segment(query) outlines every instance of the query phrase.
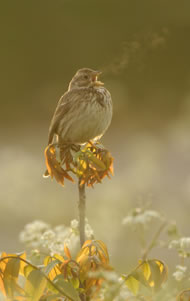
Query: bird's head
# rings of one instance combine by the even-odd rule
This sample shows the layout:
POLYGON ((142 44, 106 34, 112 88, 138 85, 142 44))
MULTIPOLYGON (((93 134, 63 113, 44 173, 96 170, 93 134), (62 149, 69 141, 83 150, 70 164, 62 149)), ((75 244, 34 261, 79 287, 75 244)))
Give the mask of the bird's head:
POLYGON ((69 90, 77 88, 87 87, 86 88, 98 86, 103 86, 104 84, 100 81, 98 81, 98 77, 101 73, 102 72, 92 70, 92 69, 87 68, 83 68, 78 70, 72 79, 69 85, 69 90))

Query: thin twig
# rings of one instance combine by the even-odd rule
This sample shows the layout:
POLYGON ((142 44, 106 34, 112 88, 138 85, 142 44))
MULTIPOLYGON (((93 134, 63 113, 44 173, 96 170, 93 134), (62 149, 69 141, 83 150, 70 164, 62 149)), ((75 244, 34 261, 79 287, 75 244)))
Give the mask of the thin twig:
POLYGON ((80 178, 78 184, 79 194, 79 200, 78 204, 79 214, 79 226, 80 242, 81 248, 84 243, 85 241, 85 220, 86 202, 85 185, 86 184, 82 184, 81 186, 80 178))
POLYGON ((166 227, 167 223, 165 220, 158 229, 154 236, 153 237, 150 243, 147 247, 142 256, 142 260, 146 260, 149 253, 155 245, 157 241, 157 240, 159 237, 164 228, 166 227))

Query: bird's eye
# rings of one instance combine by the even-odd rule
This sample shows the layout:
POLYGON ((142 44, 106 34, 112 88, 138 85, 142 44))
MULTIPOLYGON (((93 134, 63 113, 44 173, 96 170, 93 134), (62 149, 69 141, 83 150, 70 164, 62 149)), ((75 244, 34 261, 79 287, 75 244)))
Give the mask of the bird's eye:
POLYGON ((84 79, 88 79, 88 76, 86 75, 84 75, 84 79))

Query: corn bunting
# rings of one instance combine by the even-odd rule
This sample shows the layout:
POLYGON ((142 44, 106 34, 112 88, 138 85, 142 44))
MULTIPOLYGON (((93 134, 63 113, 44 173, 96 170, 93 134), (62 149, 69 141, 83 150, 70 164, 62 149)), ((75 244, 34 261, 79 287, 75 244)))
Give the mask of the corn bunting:
POLYGON ((68 90, 60 99, 52 119, 49 130, 49 137, 48 144, 53 143, 54 137, 57 136, 57 142, 60 144, 82 144, 91 141, 100 139, 110 125, 112 117, 112 104, 111 95, 102 82, 98 80, 98 76, 102 73, 88 68, 84 68, 79 70, 78 70, 72 79, 69 85, 68 90))

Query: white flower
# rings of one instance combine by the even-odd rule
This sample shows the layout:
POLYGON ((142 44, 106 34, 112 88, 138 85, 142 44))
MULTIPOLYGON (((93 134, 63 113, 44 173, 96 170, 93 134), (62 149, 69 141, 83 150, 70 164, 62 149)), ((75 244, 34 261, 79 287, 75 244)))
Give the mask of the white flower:
POLYGON ((86 238, 91 239, 94 237, 94 232, 90 225, 88 224, 85 225, 85 230, 86 238))
POLYGON ((178 281, 181 281, 184 277, 184 273, 180 271, 177 271, 173 273, 173 277, 178 281))
POLYGON ((133 217, 132 216, 128 216, 124 218, 122 222, 123 225, 129 225, 133 224, 133 217))
POLYGON ((172 240, 169 245, 169 249, 174 248, 178 249, 180 246, 180 241, 178 240, 172 240))
POLYGON ((162 218, 160 214, 156 211, 152 210, 148 210, 142 211, 138 208, 136 208, 134 212, 123 219, 122 224, 127 225, 140 225, 146 226, 155 219, 159 219, 162 220, 162 218))
POLYGON ((42 236, 41 239, 44 240, 53 240, 54 239, 56 234, 55 233, 54 231, 50 229, 50 230, 45 231, 42 236))
POLYGON ((125 286, 121 287, 121 288, 119 292, 119 295, 113 299, 115 300, 113 301, 123 301, 130 300, 130 297, 131 299, 133 295, 132 294, 128 289, 126 286, 125 286))
POLYGON ((34 248, 38 248, 41 244, 41 235, 51 227, 47 224, 41 221, 36 220, 36 221, 33 222, 28 224, 24 227, 24 229, 20 234, 20 241, 24 243, 30 247, 34 248))
POLYGON ((190 247, 190 237, 182 237, 180 240, 180 245, 182 249, 189 249, 190 247))
POLYGON ((42 246, 45 248, 49 248, 50 250, 50 246, 55 239, 56 234, 55 233, 54 231, 50 229, 50 230, 45 231, 42 235, 41 238, 42 242, 42 246))
POLYGON ((186 275, 185 276, 187 269, 187 267, 185 266, 177 265, 176 268, 176 272, 173 273, 173 277, 177 280, 175 281, 179 281, 183 280, 186 275))
POLYGON ((64 243, 62 241, 56 240, 50 244, 49 247, 52 257, 54 254, 63 254, 64 252, 64 243))
POLYGON ((103 274, 106 280, 110 281, 108 282, 118 283, 118 276, 115 272, 109 271, 104 271, 104 274, 103 274))
MULTIPOLYGON (((52 255, 56 253, 63 255, 64 251, 64 244, 67 245, 72 255, 76 255, 76 254, 80 247, 79 235, 78 226, 79 222, 75 219, 76 220, 71 221, 71 226, 69 227, 62 225, 57 226, 53 229, 47 224, 41 221, 35 221, 32 223, 26 225, 23 230, 20 234, 20 240, 24 243, 29 247, 33 249, 37 249, 40 251, 45 251, 47 254, 48 252, 52 255)), ((93 230, 86 219, 85 231, 87 239, 93 239, 93 230)))
POLYGON ((181 249, 185 251, 186 249, 190 249, 190 237, 183 237, 177 240, 172 240, 169 245, 169 248, 172 248, 181 249))
POLYGON ((184 274, 187 270, 187 267, 185 266, 177 265, 176 268, 177 270, 183 272, 184 274))
POLYGON ((78 229, 79 222, 75 219, 74 218, 71 222, 71 228, 76 229, 78 229))
POLYGON ((80 248, 80 242, 79 235, 72 234, 70 237, 71 238, 66 239, 65 242, 70 251, 72 256, 75 257, 77 253, 80 248))
POLYGON ((156 211, 152 210, 146 210, 144 213, 145 217, 148 221, 148 222, 152 220, 153 219, 162 219, 161 215, 156 211))

